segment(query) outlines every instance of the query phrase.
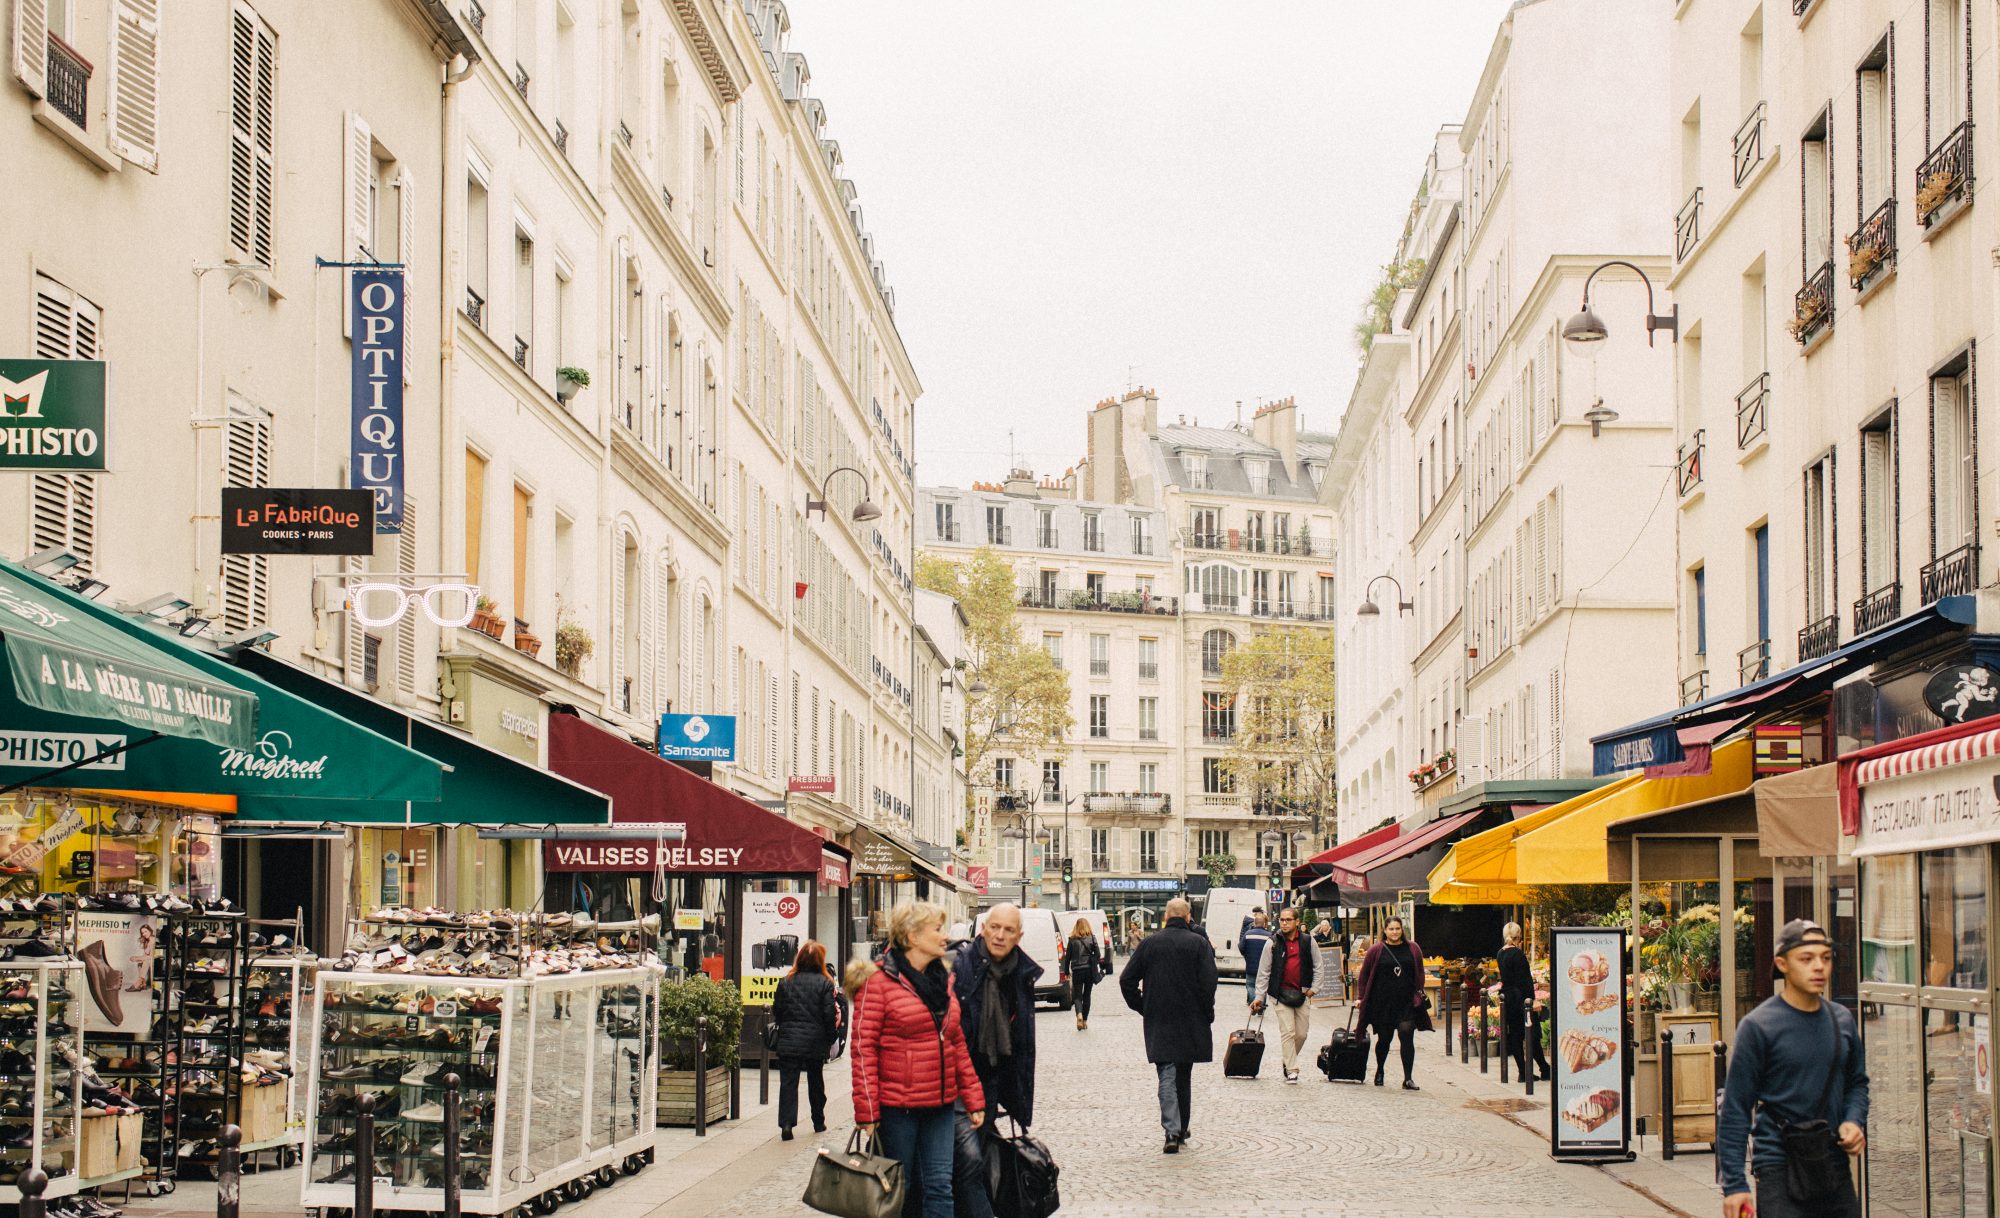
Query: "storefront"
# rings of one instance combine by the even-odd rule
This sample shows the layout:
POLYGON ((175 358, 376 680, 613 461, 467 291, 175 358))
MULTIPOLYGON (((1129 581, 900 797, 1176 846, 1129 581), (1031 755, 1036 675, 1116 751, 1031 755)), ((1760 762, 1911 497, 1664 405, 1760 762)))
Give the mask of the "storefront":
POLYGON ((1095 880, 1091 887, 1091 906, 1104 912, 1115 943, 1122 945, 1162 925, 1166 903, 1181 893, 1181 883, 1173 878, 1112 877, 1095 880))

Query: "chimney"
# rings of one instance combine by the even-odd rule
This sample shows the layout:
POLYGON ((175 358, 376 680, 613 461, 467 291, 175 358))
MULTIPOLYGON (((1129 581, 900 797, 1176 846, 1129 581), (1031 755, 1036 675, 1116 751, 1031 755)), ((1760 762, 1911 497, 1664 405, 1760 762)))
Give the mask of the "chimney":
POLYGON ((1031 470, 1023 468, 1010 469, 1003 488, 1006 495, 1028 498, 1039 498, 1039 493, 1036 478, 1031 470))
POLYGON ((1252 436, 1258 442, 1278 451, 1288 478, 1294 482, 1298 481, 1298 430, 1294 397, 1289 396, 1258 408, 1252 422, 1252 436))

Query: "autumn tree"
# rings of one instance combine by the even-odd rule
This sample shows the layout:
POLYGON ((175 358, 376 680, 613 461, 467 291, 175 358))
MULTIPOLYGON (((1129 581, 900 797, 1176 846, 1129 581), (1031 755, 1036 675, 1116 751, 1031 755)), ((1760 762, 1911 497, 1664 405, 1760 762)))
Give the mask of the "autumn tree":
POLYGON ((1222 661, 1222 682, 1233 691, 1236 722, 1232 745, 1220 762, 1235 789, 1249 796, 1251 803, 1282 815, 1311 817, 1317 834, 1330 832, 1335 820, 1336 777, 1335 661, 1333 632, 1292 627, 1265 631, 1229 651, 1222 661))

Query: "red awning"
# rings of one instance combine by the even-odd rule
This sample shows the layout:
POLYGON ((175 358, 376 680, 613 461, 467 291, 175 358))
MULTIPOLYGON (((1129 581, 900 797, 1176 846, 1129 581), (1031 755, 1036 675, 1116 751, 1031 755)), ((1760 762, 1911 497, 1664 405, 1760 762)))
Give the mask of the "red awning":
POLYGON ((1291 874, 1293 888, 1313 887, 1332 879, 1334 865, 1344 859, 1394 839, 1399 834, 1399 825, 1391 823, 1347 842, 1341 843, 1295 866, 1291 874))
POLYGON ((1443 840, 1478 817, 1485 808, 1476 808, 1430 823, 1402 836, 1350 857, 1334 866, 1334 877, 1339 884, 1364 890, 1368 888, 1367 873, 1381 866, 1407 857, 1443 840))
POLYGON ((628 839, 554 839, 544 842, 545 867, 551 871, 648 871, 660 864, 670 871, 814 875, 837 886, 847 883, 846 852, 807 829, 654 754, 569 714, 548 716, 548 768, 555 773, 613 797, 613 823, 684 825, 679 842, 660 841, 655 835, 628 839))

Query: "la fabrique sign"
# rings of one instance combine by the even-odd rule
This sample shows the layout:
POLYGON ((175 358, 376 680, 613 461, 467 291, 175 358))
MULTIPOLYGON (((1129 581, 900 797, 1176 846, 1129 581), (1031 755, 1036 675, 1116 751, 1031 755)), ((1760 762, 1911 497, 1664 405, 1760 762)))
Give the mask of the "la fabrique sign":
POLYGON ((25 470, 106 471, 106 365, 103 361, 0 359, 0 470, 25 470))

